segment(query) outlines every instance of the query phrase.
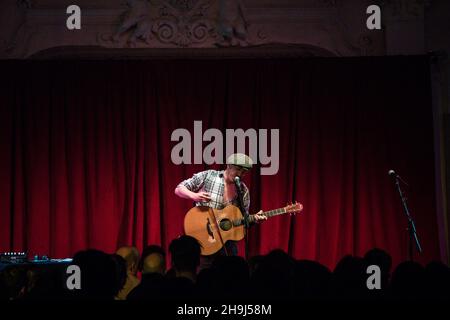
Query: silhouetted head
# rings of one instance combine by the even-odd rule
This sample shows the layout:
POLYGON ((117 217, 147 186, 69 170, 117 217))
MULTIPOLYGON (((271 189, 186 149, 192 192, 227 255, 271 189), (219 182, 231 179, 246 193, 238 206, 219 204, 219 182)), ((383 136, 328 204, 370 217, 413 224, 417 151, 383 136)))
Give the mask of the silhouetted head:
POLYGON ((401 298, 418 298, 423 296, 424 290, 424 280, 425 270, 423 266, 416 262, 410 261, 406 261, 401 263, 397 266, 393 272, 391 281, 390 286, 391 292, 394 297, 401 298))
POLYGON ((142 252, 141 258, 139 264, 139 270, 143 273, 150 273, 155 272, 163 274, 165 273, 166 267, 165 251, 161 246, 157 245, 149 245, 144 248, 142 252))
POLYGON ((331 278, 332 275, 330 270, 325 266, 316 261, 306 260, 296 260, 295 277, 295 294, 297 297, 308 298, 325 298, 328 294, 331 278))
POLYGON ((166 269, 166 265, 165 258, 164 256, 158 253, 152 253, 145 258, 143 262, 143 268, 142 273, 145 274, 150 273, 154 273, 165 274, 166 269))
POLYGON ((116 254, 124 258, 126 262, 127 266, 127 273, 129 273, 133 275, 136 275, 138 270, 139 258, 139 252, 136 247, 130 246, 124 246, 119 248, 116 252, 116 254))
POLYGON ((171 262, 173 267, 177 272, 181 272, 186 271, 196 273, 196 270, 199 265, 200 261, 200 257, 201 249, 200 243, 194 238, 188 235, 184 235, 171 241, 169 246, 169 250, 171 254, 171 262))
POLYGON ((331 286, 331 290, 337 297, 348 298, 362 298, 367 292, 367 288, 366 284, 367 276, 363 258, 349 255, 346 255, 338 262, 333 272, 331 286))
POLYGON ((81 251, 75 254, 73 258, 72 264, 79 266, 81 273, 81 290, 73 290, 75 295, 80 298, 95 299, 113 299, 116 294, 118 293, 120 285, 118 278, 117 266, 115 261, 112 256, 101 251, 92 249, 81 251))
POLYGON ((377 248, 373 248, 366 253, 363 258, 367 266, 368 265, 376 265, 380 267, 382 273, 386 274, 390 274, 391 269, 392 265, 392 257, 384 250, 377 248))
POLYGON ((265 296, 271 296, 276 298, 290 296, 293 294, 293 282, 295 271, 295 260, 282 250, 276 249, 263 257, 252 274, 251 281, 256 295, 265 296))
POLYGON ((381 249, 377 248, 373 248, 366 253, 363 258, 366 268, 371 265, 375 265, 379 267, 381 272, 381 288, 384 289, 387 287, 389 282, 392 264, 392 257, 385 251, 381 249))

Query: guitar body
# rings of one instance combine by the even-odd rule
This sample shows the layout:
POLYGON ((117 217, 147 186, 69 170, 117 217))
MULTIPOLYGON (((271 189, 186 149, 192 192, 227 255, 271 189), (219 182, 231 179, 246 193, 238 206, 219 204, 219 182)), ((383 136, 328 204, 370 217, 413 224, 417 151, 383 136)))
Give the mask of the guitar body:
POLYGON ((244 226, 242 224, 237 226, 233 224, 233 221, 238 221, 244 218, 238 207, 232 205, 228 205, 222 210, 212 208, 204 206, 200 206, 194 207, 187 212, 184 221, 184 228, 185 234, 196 238, 200 243, 202 247, 201 252, 202 255, 211 255, 219 251, 228 240, 238 241, 243 239, 245 234, 244 226))

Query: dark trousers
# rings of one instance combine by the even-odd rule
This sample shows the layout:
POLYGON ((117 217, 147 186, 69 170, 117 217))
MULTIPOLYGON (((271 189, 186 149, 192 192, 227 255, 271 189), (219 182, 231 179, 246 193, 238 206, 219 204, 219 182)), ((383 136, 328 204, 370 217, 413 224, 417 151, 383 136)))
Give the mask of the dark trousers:
POLYGON ((228 256, 236 256, 238 253, 236 241, 227 241, 224 247, 216 253, 212 255, 206 256, 201 256, 200 261, 199 271, 203 269, 211 267, 214 260, 217 256, 225 256, 228 252, 228 256), (225 250, 226 247, 226 252, 225 250))

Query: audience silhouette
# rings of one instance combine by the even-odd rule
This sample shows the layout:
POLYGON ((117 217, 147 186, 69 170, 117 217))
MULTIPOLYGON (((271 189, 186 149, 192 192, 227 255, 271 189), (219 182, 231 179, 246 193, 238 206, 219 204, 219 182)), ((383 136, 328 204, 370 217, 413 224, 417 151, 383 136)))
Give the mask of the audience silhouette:
POLYGON ((383 300, 390 301, 418 299, 443 300, 450 300, 450 268, 442 262, 434 261, 424 266, 416 262, 404 261, 400 263, 392 270, 392 258, 387 252, 379 248, 370 249, 363 257, 347 255, 340 260, 332 271, 317 261, 295 259, 282 250, 276 249, 264 255, 253 256, 247 261, 239 256, 217 256, 209 268, 199 270, 201 246, 197 240, 189 236, 183 235, 171 241, 168 250, 170 257, 170 269, 166 271, 166 252, 160 245, 150 245, 144 248, 140 257, 136 247, 121 247, 113 254, 108 254, 99 250, 91 249, 80 251, 74 255, 72 264, 78 265, 82 273, 80 290, 68 290, 65 286, 66 277, 59 268, 17 265, 12 264, 0 271, 0 300, 51 300, 55 299, 84 300, 101 300, 126 299, 132 301, 144 300, 191 299, 208 299, 213 297, 221 300, 247 298, 261 299, 328 300, 383 300), (368 276, 367 267, 377 265, 380 272, 380 288, 369 289, 367 283, 368 276))

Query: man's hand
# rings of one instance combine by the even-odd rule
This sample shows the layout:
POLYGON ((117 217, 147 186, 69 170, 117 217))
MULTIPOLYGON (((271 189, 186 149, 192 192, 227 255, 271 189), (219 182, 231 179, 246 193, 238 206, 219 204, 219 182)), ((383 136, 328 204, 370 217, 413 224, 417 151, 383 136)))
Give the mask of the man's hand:
POLYGON ((263 222, 263 221, 268 219, 268 217, 264 215, 263 216, 263 212, 261 209, 259 212, 253 215, 254 219, 256 223, 260 223, 263 222))
POLYGON ((211 199, 211 197, 209 193, 205 192, 197 192, 199 193, 194 193, 191 198, 193 201, 198 202, 209 202, 211 199))

